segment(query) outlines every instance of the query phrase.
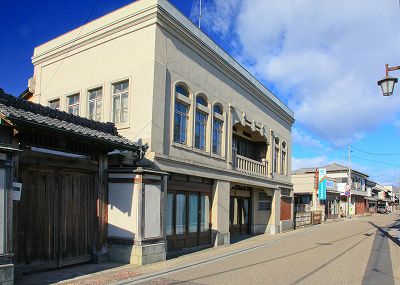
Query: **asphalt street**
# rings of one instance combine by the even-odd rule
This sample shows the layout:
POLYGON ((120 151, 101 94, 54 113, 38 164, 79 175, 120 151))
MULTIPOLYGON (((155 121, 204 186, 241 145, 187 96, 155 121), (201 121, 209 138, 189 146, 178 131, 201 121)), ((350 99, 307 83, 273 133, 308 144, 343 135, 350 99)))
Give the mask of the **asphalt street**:
MULTIPOLYGON (((311 227, 289 236, 257 247, 253 250, 234 252, 223 257, 208 261, 202 264, 190 265, 185 268, 171 269, 168 273, 152 274, 149 279, 144 276, 132 282, 127 282, 126 284, 239 284, 386 284, 400 284, 400 223, 398 214, 377 214, 369 217, 354 218, 347 221, 337 222, 311 227)), ((251 247, 251 242, 247 242, 247 246, 251 247)))

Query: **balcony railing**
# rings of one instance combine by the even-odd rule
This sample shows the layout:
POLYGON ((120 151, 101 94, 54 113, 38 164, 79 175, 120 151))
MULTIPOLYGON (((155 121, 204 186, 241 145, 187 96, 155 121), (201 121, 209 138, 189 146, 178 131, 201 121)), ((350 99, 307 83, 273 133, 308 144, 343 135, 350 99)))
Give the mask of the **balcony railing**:
POLYGON ((261 177, 268 177, 268 163, 266 160, 262 162, 261 162, 239 155, 236 154, 234 157, 235 167, 237 171, 248 174, 261 177))

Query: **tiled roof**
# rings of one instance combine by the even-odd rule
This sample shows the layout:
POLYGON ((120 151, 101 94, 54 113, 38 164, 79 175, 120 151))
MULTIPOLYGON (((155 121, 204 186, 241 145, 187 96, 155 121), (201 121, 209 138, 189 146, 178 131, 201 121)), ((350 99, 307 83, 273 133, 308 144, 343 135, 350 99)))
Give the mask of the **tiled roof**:
MULTIPOLYGON (((335 163, 331 163, 331 164, 324 166, 320 167, 322 168, 326 168, 327 172, 344 171, 348 171, 348 167, 335 163)), ((313 167, 315 168, 301 168, 297 170, 292 171, 293 176, 294 175, 299 174, 303 174, 315 172, 317 167, 313 167)), ((357 172, 368 177, 369 177, 368 175, 359 171, 352 169, 351 169, 352 171, 357 172)))
POLYGON ((0 90, 0 116, 13 122, 23 122, 27 124, 34 125, 70 133, 90 139, 109 144, 117 149, 124 150, 137 150, 139 147, 133 142, 119 135, 113 123, 104 123, 98 122, 70 114, 21 99, 5 93, 1 88, 0 90))

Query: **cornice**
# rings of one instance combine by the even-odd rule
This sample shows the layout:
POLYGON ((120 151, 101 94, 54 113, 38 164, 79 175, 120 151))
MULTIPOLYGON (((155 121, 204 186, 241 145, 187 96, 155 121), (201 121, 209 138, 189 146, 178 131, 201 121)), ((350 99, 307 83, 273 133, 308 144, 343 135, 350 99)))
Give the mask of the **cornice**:
MULTIPOLYGON (((168 11, 161 5, 157 11, 158 15, 157 20, 157 24, 167 29, 167 27, 169 32, 174 31, 173 35, 180 39, 184 39, 186 44, 194 46, 199 51, 203 53, 202 57, 207 60, 210 64, 215 65, 217 64, 222 70, 244 89, 248 91, 252 95, 256 95, 256 98, 276 113, 275 114, 284 119, 291 125, 294 123, 295 119, 292 111, 244 68, 235 60, 224 51, 216 44, 212 42, 215 50, 199 38, 201 34, 210 41, 211 41, 202 31, 198 30, 196 34, 179 21, 168 11), (252 78, 250 80, 238 69, 242 69, 252 78), (279 104, 283 105, 288 110, 284 110, 279 104), (260 85, 265 91, 261 90, 256 84, 260 85), (230 60, 235 66, 228 62, 230 60), (222 53, 225 57, 221 56, 222 53)), ((164 1, 160 1, 162 4, 164 1)))
MULTIPOLYGON (((215 65, 242 88, 263 104, 290 125, 295 122, 293 112, 235 60, 225 52, 201 31, 198 29, 186 18, 168 2, 163 0, 159 0, 155 4, 98 28, 36 55, 32 57, 32 64, 37 65, 55 58, 71 56, 71 52, 103 39, 111 40, 120 36, 118 33, 141 24, 146 23, 144 26, 138 27, 138 29, 154 24, 158 24, 166 29, 170 32, 174 32, 174 36, 184 40, 187 45, 195 47, 197 51, 202 52, 201 56, 211 64, 215 65), (202 38, 210 43, 208 44, 201 39, 202 38), (177 21, 179 17, 181 21, 177 21)), ((128 34, 136 29, 127 31, 128 34)))
POLYGON ((136 13, 134 13, 117 21, 112 22, 90 32, 79 36, 73 39, 32 57, 32 64, 37 65, 60 56, 69 56, 71 52, 85 46, 113 35, 116 35, 107 40, 111 40, 120 36, 115 34, 120 32, 147 22, 147 24, 128 31, 129 33, 156 23, 150 20, 154 19, 155 20, 157 16, 157 11, 156 13, 157 6, 155 5, 136 13))

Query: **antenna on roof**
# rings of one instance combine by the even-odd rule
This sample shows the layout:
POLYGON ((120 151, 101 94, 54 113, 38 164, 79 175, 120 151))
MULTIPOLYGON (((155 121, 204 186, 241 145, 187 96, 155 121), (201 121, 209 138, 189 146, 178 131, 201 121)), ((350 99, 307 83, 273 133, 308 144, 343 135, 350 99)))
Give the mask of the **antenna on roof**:
POLYGON ((201 29, 201 25, 202 9, 202 0, 199 0, 199 15, 198 24, 198 28, 201 29))

